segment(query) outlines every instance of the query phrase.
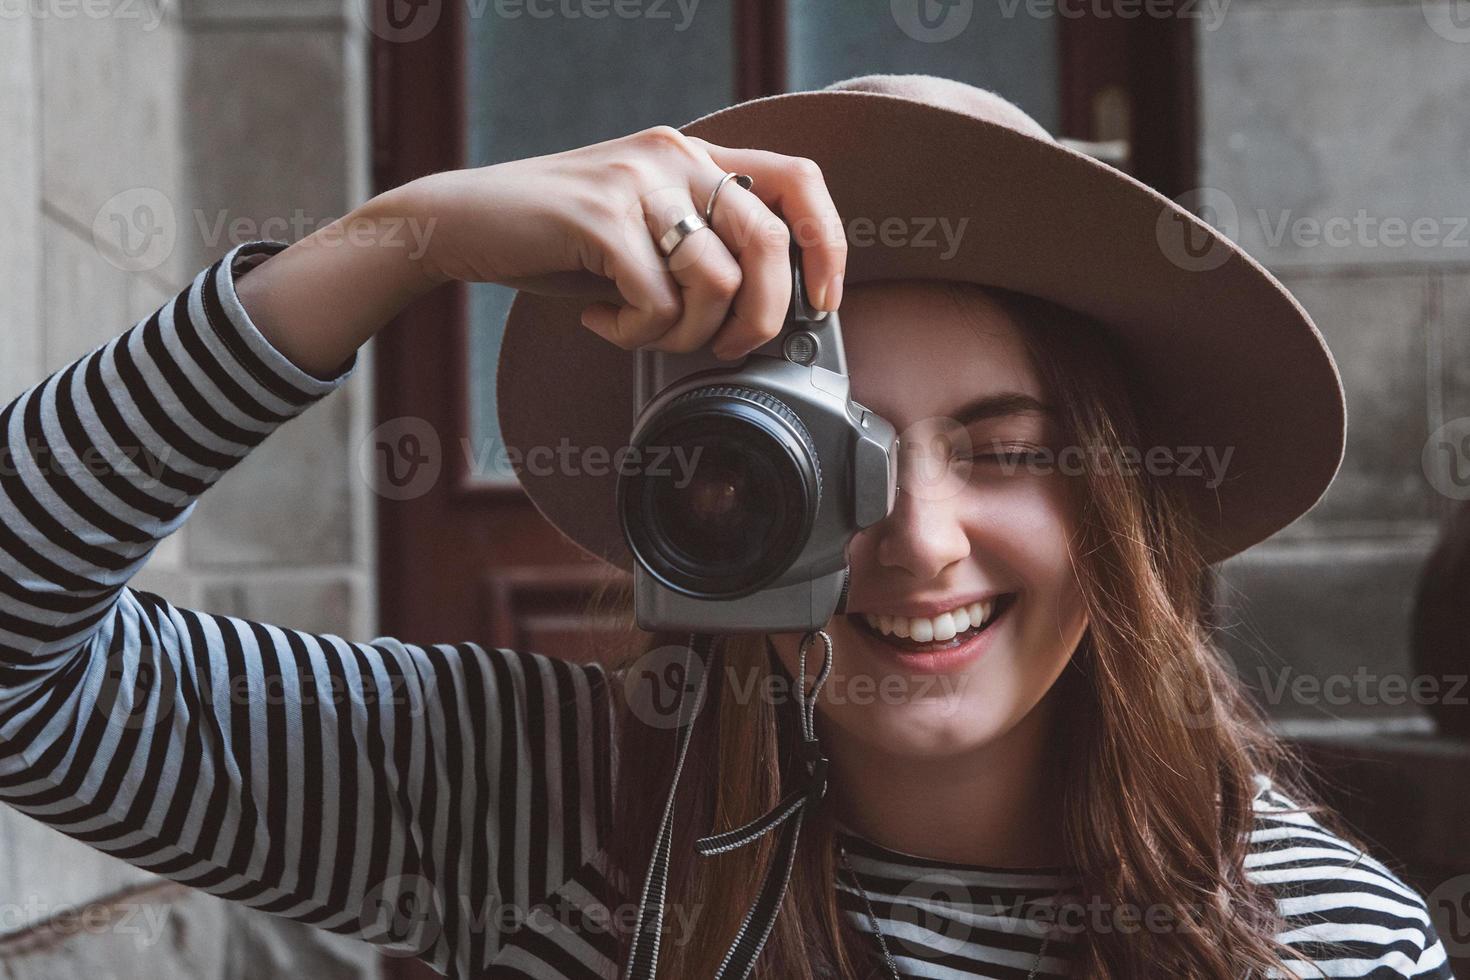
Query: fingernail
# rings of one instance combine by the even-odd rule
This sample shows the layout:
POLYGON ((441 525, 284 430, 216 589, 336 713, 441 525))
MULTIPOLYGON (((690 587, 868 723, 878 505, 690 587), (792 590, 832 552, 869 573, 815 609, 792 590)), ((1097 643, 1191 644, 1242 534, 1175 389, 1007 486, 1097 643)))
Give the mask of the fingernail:
POLYGON ((838 309, 842 297, 843 274, 837 274, 830 282, 824 291, 821 300, 817 303, 819 309, 828 313, 838 309))

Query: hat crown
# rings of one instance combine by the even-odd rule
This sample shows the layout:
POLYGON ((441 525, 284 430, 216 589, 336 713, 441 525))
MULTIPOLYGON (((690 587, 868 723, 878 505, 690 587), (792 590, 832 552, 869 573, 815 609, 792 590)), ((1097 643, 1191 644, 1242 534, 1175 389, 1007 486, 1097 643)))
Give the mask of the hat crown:
POLYGON ((916 73, 912 74, 872 74, 853 77, 828 84, 822 91, 848 91, 865 92, 896 97, 959 113, 1039 139, 1055 142, 1053 135, 1016 105, 995 92, 952 79, 916 73))

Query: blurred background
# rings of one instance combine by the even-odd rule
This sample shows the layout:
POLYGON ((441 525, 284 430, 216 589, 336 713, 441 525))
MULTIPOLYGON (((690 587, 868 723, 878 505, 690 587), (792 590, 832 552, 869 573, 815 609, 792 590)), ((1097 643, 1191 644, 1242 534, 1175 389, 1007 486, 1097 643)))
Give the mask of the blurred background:
MULTIPOLYGON (((1470 322, 1470 10, 1465 0, 1302 0, 49 0, 0 0, 0 324, 0 392, 6 399, 147 315, 239 241, 299 239, 374 194, 425 173, 566 149, 660 123, 677 125, 732 102, 874 72, 927 72, 992 87, 1077 146, 1127 170, 1221 228, 1281 278, 1312 314, 1340 363, 1349 404, 1348 459, 1328 496, 1292 527, 1223 566, 1216 594, 1221 642, 1276 724, 1322 766, 1333 800, 1426 897, 1460 973, 1470 975, 1470 322)), ((494 362, 508 290, 488 287, 435 293, 372 343, 350 385, 268 442, 206 497, 186 527, 160 548, 136 584, 178 604, 361 639, 387 634, 418 642, 467 640, 583 658, 600 652, 583 607, 604 573, 540 521, 503 464, 494 409, 494 362)), ((429 974, 353 941, 289 924, 154 879, 0 808, 0 977, 405 978, 429 974)), ((1209 261, 1178 228, 1159 227, 1185 261, 1209 261)))

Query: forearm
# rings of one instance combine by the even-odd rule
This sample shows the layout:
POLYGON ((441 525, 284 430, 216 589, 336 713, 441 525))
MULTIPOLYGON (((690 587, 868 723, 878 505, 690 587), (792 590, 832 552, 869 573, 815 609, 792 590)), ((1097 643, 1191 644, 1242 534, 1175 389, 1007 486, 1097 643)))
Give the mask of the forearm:
POLYGON ((301 369, 319 377, 330 377, 362 345, 409 303, 442 282, 425 261, 436 222, 419 214, 415 187, 411 184, 384 193, 271 258, 238 280, 236 293, 262 334, 301 369))

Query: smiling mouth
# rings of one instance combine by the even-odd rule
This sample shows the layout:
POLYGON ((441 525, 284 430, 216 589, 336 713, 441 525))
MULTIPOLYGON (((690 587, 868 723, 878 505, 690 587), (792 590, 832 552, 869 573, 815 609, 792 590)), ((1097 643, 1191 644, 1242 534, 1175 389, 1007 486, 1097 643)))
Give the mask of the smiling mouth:
POLYGON ((873 627, 862 613, 849 613, 846 617, 856 631, 864 634, 900 652, 914 653, 937 652, 956 648, 963 645, 989 629, 1014 606, 1018 593, 1008 593, 996 599, 992 612, 986 620, 977 626, 973 626, 944 641, 919 642, 889 633, 884 633, 873 627))

